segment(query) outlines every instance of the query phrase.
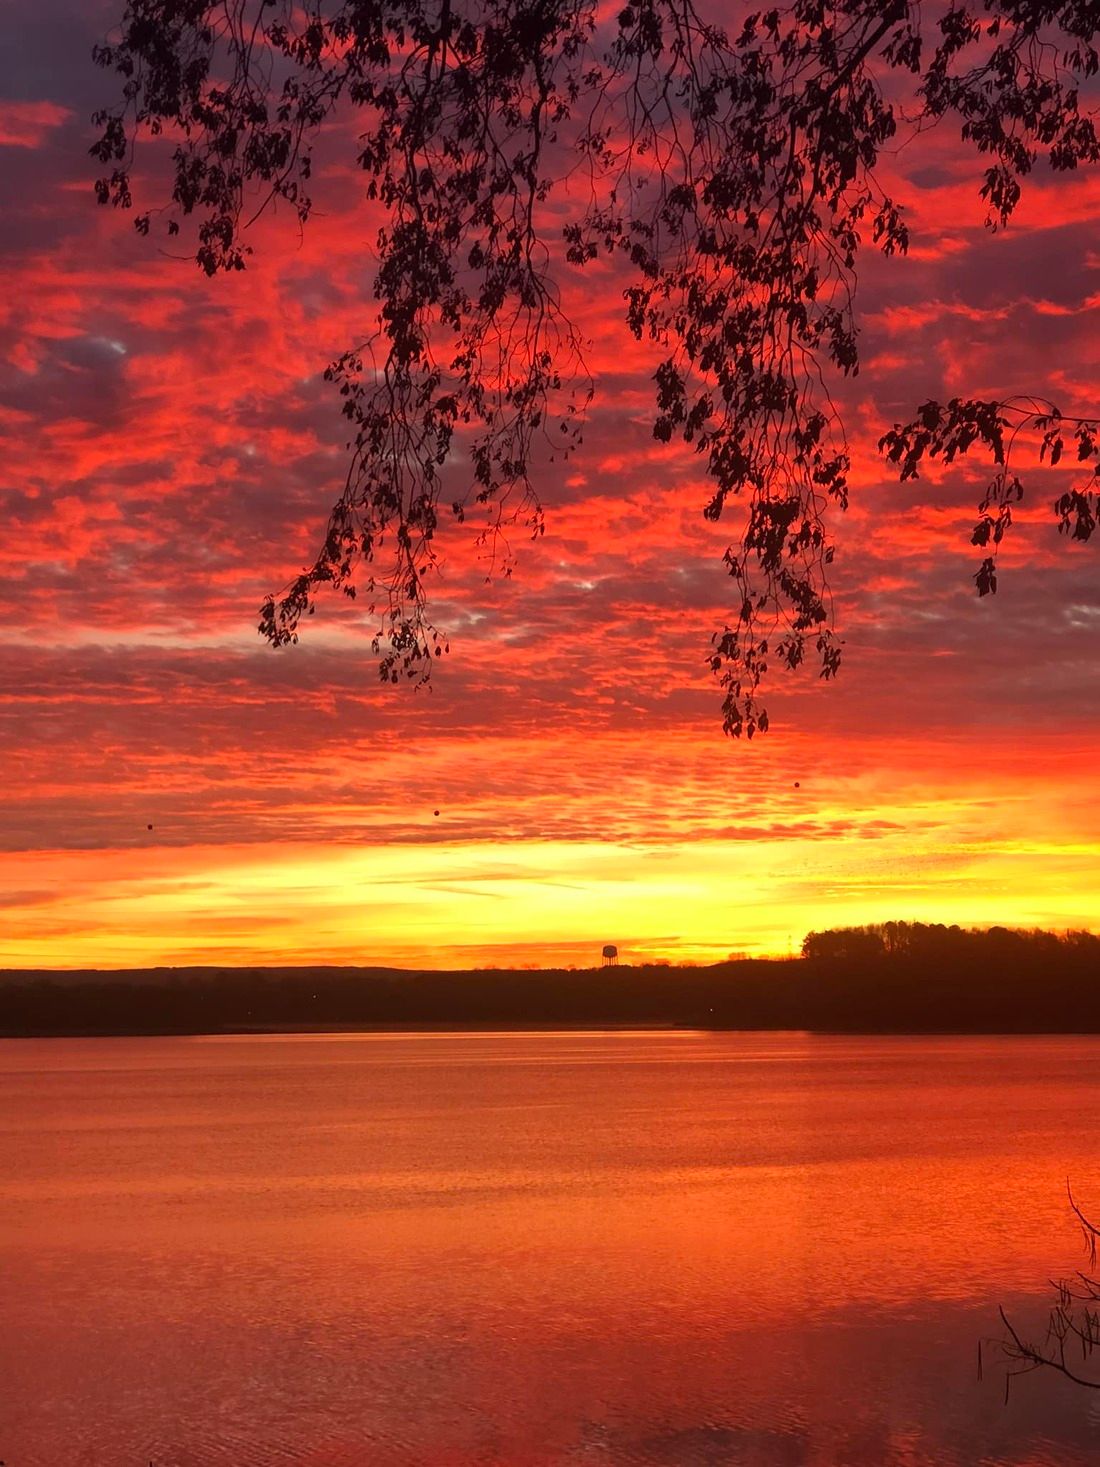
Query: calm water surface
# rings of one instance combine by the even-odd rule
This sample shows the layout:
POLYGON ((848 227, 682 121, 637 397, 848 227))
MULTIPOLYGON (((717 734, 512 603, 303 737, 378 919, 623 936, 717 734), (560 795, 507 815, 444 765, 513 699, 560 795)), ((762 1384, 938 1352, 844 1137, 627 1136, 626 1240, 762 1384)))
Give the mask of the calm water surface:
POLYGON ((1050 1278, 1085 1262, 1065 1204, 1066 1177, 1100 1215, 1100 1041, 1092 1039, 882 1039, 676 1033, 547 1033, 0 1041, 0 1457, 11 1467, 176 1467, 298 1463, 316 1467, 741 1463, 775 1467, 1100 1463, 1100 1401, 1044 1373, 1015 1381, 1006 1407, 1003 1371, 988 1359, 984 1383, 976 1378, 977 1340, 996 1333, 998 1302, 1041 1334, 1050 1278))

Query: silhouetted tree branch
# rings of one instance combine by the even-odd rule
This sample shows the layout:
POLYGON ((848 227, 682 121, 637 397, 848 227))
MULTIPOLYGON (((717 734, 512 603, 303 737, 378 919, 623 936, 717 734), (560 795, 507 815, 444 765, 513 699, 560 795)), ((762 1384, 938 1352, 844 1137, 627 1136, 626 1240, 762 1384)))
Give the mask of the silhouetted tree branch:
MULTIPOLYGON (((1072 1278, 1051 1281, 1057 1297, 1050 1310, 1045 1338, 1039 1343, 1022 1336, 1001 1307, 999 1313, 1007 1335, 998 1344, 1009 1365, 1006 1392, 1011 1377, 1043 1368, 1054 1370, 1079 1385, 1100 1390, 1100 1371, 1090 1368, 1093 1354, 1100 1343, 1100 1281, 1083 1271, 1078 1271, 1072 1278)), ((1100 1231, 1080 1209, 1067 1182, 1069 1204, 1080 1226, 1089 1257, 1089 1268, 1095 1269, 1100 1231)))
POLYGON ((1061 532, 1079 541, 1087 541, 1095 530, 1100 506, 1100 420, 1064 417, 1052 402, 1027 396, 999 402, 954 399, 944 406, 933 400, 923 405, 916 420, 902 427, 897 425, 879 441, 889 461, 899 466, 901 479, 917 478, 920 461, 940 459, 949 464, 977 444, 990 452, 997 469, 978 507, 980 516, 972 535, 972 545, 991 548, 974 576, 980 596, 996 591, 996 551, 1012 521, 1012 507, 1023 498, 1023 486, 1014 469, 1013 452, 1020 438, 1038 437, 1038 460, 1057 467, 1069 445, 1078 465, 1091 464, 1081 482, 1066 489, 1053 503, 1061 532))
MULTIPOLYGON (((901 208, 875 174, 882 149, 950 117, 987 165, 981 190, 991 228, 1005 226, 1038 159, 1062 171, 1100 158, 1095 123, 1080 94, 1100 70, 1097 6, 1084 1, 986 0, 980 15, 952 2, 932 19, 915 0, 809 0, 741 17, 727 30, 725 6, 708 16, 690 0, 628 0, 613 18, 590 0, 338 0, 130 0, 117 32, 95 57, 123 79, 121 103, 98 113, 99 201, 130 208, 133 148, 138 137, 165 132, 174 137, 172 198, 160 212, 137 214, 138 230, 194 228, 193 257, 207 274, 245 267, 247 225, 270 204, 288 204, 302 224, 310 217, 311 145, 325 121, 353 114, 365 195, 378 206, 373 327, 329 369, 352 429, 347 477, 316 561, 262 609, 260 630, 275 646, 294 640, 319 585, 364 592, 380 623, 376 643, 383 679, 424 678, 446 644, 429 617, 426 586, 444 508, 495 544, 509 522, 542 532, 542 507, 531 475, 541 440, 573 453, 591 394, 580 340, 561 303, 564 274, 604 260, 621 278, 627 329, 656 352, 654 437, 683 440, 702 456, 712 487, 703 514, 716 521, 737 497, 744 517, 724 559, 736 587, 729 624, 715 634, 709 660, 724 689, 724 728, 734 736, 768 727, 757 693, 771 661, 793 669, 809 657, 829 679, 841 665, 828 588, 832 511, 848 504, 850 454, 832 386, 859 371, 855 302, 858 252, 866 241, 889 256, 909 246, 901 208)), ((924 404, 914 421, 885 434, 882 449, 907 479, 927 460, 987 448, 997 467, 973 541, 992 550, 976 576, 981 594, 995 589, 994 556, 1021 491, 1009 448, 1029 428, 1041 436, 1041 456, 1056 465, 1068 432, 1083 463, 1097 458, 1097 424, 1062 418, 1053 403, 963 400, 924 404)), ((1086 540, 1096 520, 1096 474, 1056 502, 1061 527, 1086 540)))

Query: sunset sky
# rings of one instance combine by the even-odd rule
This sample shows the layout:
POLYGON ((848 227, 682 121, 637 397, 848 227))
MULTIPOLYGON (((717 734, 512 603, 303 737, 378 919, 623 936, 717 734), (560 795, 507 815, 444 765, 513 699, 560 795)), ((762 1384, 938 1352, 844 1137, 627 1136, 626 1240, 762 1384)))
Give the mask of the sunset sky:
POLYGON ((709 489, 695 455, 651 438, 652 358, 621 325, 620 283, 595 271, 569 286, 599 390, 581 453, 544 471, 545 537, 517 540, 514 576, 491 583, 464 533, 444 524, 434 609, 452 644, 428 691, 379 686, 365 615, 341 598, 322 598, 298 646, 274 652, 255 633, 259 603, 311 559, 344 474, 344 425, 324 365, 365 333, 373 230, 348 153, 335 148, 315 183, 317 214, 302 235, 287 217, 261 221, 247 273, 211 280, 134 234, 131 218, 94 204, 91 112, 114 98, 116 82, 89 61, 117 6, 48 0, 20 7, 0 86, 0 164, 4 177, 0 553, 8 607, 0 687, 5 782, 0 851, 0 966, 59 967, 200 963, 589 964, 613 941, 625 960, 715 961, 732 953, 785 954, 809 929, 894 918, 1060 928, 1100 926, 1100 603, 1097 550, 1059 538, 1050 505, 1067 472, 1031 470, 1022 512, 1002 551, 998 596, 977 599, 970 531, 989 466, 979 461, 899 487, 874 450, 879 434, 929 396, 1046 392, 1067 412, 1100 410, 1100 176, 1036 173, 1007 232, 984 229, 980 163, 944 131, 917 139, 890 161, 910 206, 911 256, 861 265, 863 374, 844 400, 857 471, 832 578, 846 659, 838 682, 776 677, 767 693, 772 732, 751 744, 724 739, 707 649, 733 594, 720 557, 738 531, 736 504, 718 527, 701 518, 709 489))

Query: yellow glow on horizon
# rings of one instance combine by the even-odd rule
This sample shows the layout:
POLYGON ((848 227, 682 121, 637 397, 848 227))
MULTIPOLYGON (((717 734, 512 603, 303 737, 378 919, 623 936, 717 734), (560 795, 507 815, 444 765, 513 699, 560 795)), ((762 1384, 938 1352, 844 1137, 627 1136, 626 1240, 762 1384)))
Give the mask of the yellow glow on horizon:
POLYGON ((0 947, 0 966, 56 968, 208 964, 348 964, 435 967, 593 965, 604 942, 617 943, 623 961, 714 962, 734 954, 786 955, 810 929, 898 919, 1062 929, 1094 926, 1087 895, 1100 887, 1100 843, 1006 840, 945 846, 941 837, 893 832, 874 839, 754 839, 630 845, 592 842, 460 842, 425 845, 166 847, 137 851, 60 851, 0 856, 0 874, 10 895, 0 947))

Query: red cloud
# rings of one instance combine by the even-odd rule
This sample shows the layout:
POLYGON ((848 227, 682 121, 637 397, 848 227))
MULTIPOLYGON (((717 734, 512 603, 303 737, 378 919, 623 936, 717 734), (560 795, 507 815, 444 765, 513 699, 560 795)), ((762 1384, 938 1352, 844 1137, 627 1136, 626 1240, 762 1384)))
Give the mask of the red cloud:
POLYGON ((616 903, 641 952, 721 956, 732 947, 778 950, 805 925, 917 914, 1088 922, 1100 861, 1085 813, 1098 799, 1095 551, 1060 544, 1047 509, 1060 481, 1049 470, 1031 475, 994 604, 973 597, 970 528, 989 466, 975 461, 900 487, 876 452, 877 434, 928 395, 1041 387, 1073 404, 1097 404, 1095 185, 1040 178, 1008 236, 986 235, 972 179, 945 134, 911 154, 918 247, 910 260, 866 264, 863 376, 837 389, 851 435, 856 491, 832 570, 846 667, 832 688, 808 677, 775 686, 773 735, 753 748, 723 743, 707 653, 735 593, 720 557, 739 532, 737 503, 718 526, 704 522, 705 463, 689 449, 656 444, 650 430, 656 349, 630 338, 616 271, 602 267, 566 283, 599 388, 580 456, 539 468, 548 532, 534 544, 514 534, 515 576, 495 582, 470 530, 446 522, 433 594, 452 647, 429 694, 380 687, 368 646, 374 624, 360 603, 322 597, 300 646, 273 654, 254 636, 258 602, 309 560, 344 473, 346 426, 321 374, 327 360, 369 331, 371 215, 352 169, 321 170, 318 215, 302 239, 280 219, 262 222, 252 269, 212 283, 132 236, 126 220, 95 209, 81 152, 58 145, 73 108, 52 98, 0 107, 0 137, 32 173, 10 200, 0 321, 7 373, 0 408, 5 447, 0 565, 9 604, 0 715, 10 767, 21 771, 0 831, 13 890, 53 894, 8 908, 9 951, 65 962, 240 955, 409 957, 588 951, 583 904, 556 905, 563 880, 616 903), (456 891, 479 876, 513 904, 503 933, 456 891), (394 879, 373 927, 356 916, 388 870, 394 879), (299 919, 284 921, 291 891, 308 888, 299 919), (434 924, 418 944, 406 934, 428 911, 434 924))
POLYGON ((46 100, 24 102, 0 99, 0 146, 34 149, 40 146, 51 132, 73 115, 70 109, 55 102, 46 100))

